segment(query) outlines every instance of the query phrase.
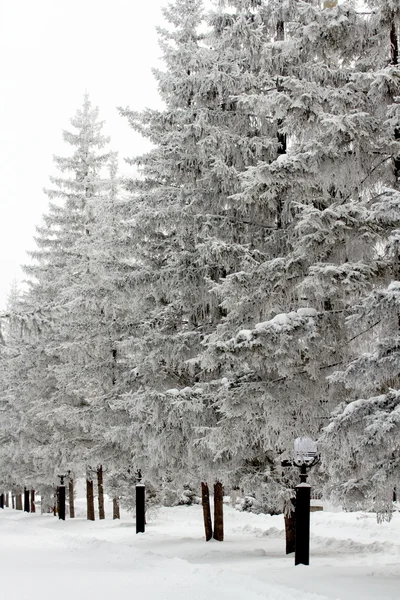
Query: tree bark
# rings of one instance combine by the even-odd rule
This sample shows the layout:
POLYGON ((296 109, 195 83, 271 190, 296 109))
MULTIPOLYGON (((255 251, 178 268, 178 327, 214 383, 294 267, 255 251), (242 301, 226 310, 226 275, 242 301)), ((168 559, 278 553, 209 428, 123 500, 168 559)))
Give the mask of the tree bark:
POLYGON ((212 537, 213 534, 212 529, 211 511, 210 506, 209 491, 208 484, 201 482, 202 494, 202 498, 203 514, 205 531, 206 541, 209 541, 212 537))
POLYGON ((120 519, 120 512, 119 501, 117 497, 114 497, 113 500, 113 520, 120 519))
POLYGON ((290 513, 285 513, 284 518, 285 526, 286 548, 286 555, 296 551, 295 550, 296 525, 296 520, 294 507, 295 503, 294 497, 291 501, 292 509, 290 513))
POLYGON ((94 521, 95 519, 94 500, 93 481, 88 479, 86 481, 86 485, 87 507, 87 520, 91 520, 94 521))
POLYGON ((30 493, 30 512, 32 513, 36 513, 35 498, 35 490, 31 490, 30 493))
POLYGON ((22 494, 16 494, 15 499, 16 510, 21 510, 23 509, 22 504, 22 494))
POLYGON ((9 507, 9 492, 6 492, 5 495, 5 505, 8 509, 9 507))
POLYGON ((68 489, 69 509, 69 514, 70 518, 74 518, 75 517, 74 498, 74 483, 73 479, 69 479, 68 489))
POLYGON ((12 494, 12 508, 15 509, 16 500, 15 495, 12 494))
POLYGON ((214 485, 214 533, 213 538, 218 541, 223 541, 224 537, 223 509, 223 484, 218 481, 214 485))
POLYGON ((98 495, 98 500, 99 518, 100 520, 105 519, 104 499, 103 480, 103 472, 102 465, 100 465, 97 469, 97 473, 98 495))

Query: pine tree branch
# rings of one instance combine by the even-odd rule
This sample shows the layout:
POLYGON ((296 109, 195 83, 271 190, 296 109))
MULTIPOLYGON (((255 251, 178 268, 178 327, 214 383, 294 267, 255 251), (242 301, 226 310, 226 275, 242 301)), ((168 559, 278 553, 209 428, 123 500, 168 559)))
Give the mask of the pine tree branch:
POLYGON ((372 329, 376 326, 381 322, 381 319, 380 319, 371 325, 366 329, 360 332, 348 340, 347 341, 348 344, 365 333, 372 329))
MULTIPOLYGON (((373 172, 383 164, 389 160, 393 159, 393 155, 389 155, 391 156, 387 156, 374 166, 369 172, 359 183, 357 187, 358 187, 362 186, 373 173, 373 172)), ((347 202, 352 195, 355 190, 354 188, 339 204, 339 206, 340 206, 347 202)))

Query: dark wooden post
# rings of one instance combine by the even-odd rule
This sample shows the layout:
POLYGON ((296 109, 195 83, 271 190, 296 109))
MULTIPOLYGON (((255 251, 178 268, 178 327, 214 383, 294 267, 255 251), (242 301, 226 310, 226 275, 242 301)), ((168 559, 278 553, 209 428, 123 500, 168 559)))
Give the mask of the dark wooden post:
POLYGON ((202 495, 202 500, 203 514, 206 542, 212 539, 213 532, 212 531, 212 524, 210 504, 209 495, 209 488, 207 483, 203 482, 201 483, 202 495))
POLYGON ((31 490, 30 495, 30 512, 32 513, 36 513, 35 498, 35 490, 31 490))
POLYGON ((113 500, 113 520, 120 519, 120 514, 119 499, 116 497, 114 497, 113 500))
MULTIPOLYGON (((87 520, 90 520, 95 521, 94 499, 93 480, 92 480, 88 478, 86 481, 86 485, 87 507, 87 520)), ((89 478, 89 473, 88 476, 89 478)))
POLYGON ((219 541, 223 541, 224 537, 223 511, 223 484, 218 481, 214 485, 214 532, 213 536, 215 540, 219 541))
POLYGON ((69 508, 70 518, 74 518, 75 516, 74 501, 74 483, 73 479, 69 478, 69 488, 68 492, 69 504, 69 508))
POLYGON ((287 507, 287 511, 284 515, 285 530, 286 546, 286 554, 289 554, 295 552, 296 523, 296 512, 295 514, 296 499, 292 498, 290 502, 290 506, 287 507))
POLYGON ((99 520, 105 519, 104 499, 103 478, 103 470, 102 465, 99 465, 97 469, 97 473, 98 495, 99 520))

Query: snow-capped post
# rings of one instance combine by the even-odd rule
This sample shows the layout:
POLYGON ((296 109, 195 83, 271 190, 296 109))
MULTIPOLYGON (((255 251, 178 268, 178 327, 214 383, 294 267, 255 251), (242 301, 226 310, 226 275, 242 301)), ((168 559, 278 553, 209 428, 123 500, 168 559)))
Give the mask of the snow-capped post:
POLYGON ((296 522, 295 557, 295 565, 302 564, 309 565, 310 529, 310 509, 311 487, 307 482, 307 471, 319 461, 319 457, 316 444, 312 439, 304 437, 300 437, 295 439, 294 446, 294 456, 293 460, 294 464, 300 468, 300 483, 296 487, 296 508, 295 506, 296 522))
POLYGON ((30 511, 29 491, 27 488, 24 488, 24 511, 29 513, 30 511))
POLYGON ((136 533, 145 533, 145 486, 142 480, 142 474, 140 469, 138 469, 136 475, 136 533))
POLYGON ((66 512, 65 508, 66 490, 64 482, 65 475, 57 475, 60 479, 60 484, 58 487, 58 516, 60 520, 65 520, 65 516, 66 512))

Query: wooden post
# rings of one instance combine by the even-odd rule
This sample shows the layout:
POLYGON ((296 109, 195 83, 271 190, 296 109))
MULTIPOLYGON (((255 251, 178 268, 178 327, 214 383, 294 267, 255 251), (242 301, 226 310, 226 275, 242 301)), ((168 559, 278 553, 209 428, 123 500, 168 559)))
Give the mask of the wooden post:
POLYGON ((97 469, 97 473, 98 495, 99 520, 105 519, 104 501, 103 478, 103 472, 102 465, 99 465, 97 469))
POLYGON ((94 499, 93 480, 87 479, 86 481, 86 485, 87 507, 87 520, 95 521, 94 499))
POLYGON ((120 512, 119 501, 117 497, 114 497, 113 500, 113 520, 120 519, 120 512))
POLYGON ((36 513, 35 498, 35 490, 31 490, 30 495, 30 512, 32 513, 36 513))
POLYGON ((201 483, 202 495, 202 500, 203 514, 206 542, 212 539, 213 532, 212 531, 212 524, 210 504, 209 495, 209 491, 208 484, 204 482, 201 483))
POLYGON ((223 541, 224 537, 223 511, 223 484, 218 481, 214 485, 214 533, 213 538, 218 541, 223 541))
POLYGON ((289 513, 284 515, 285 530, 286 548, 286 554, 294 553, 295 549, 296 529, 296 515, 294 510, 289 513))
POLYGON ((74 481, 70 477, 69 482, 68 490, 69 506, 69 512, 70 518, 74 518, 75 517, 74 498, 74 481))

